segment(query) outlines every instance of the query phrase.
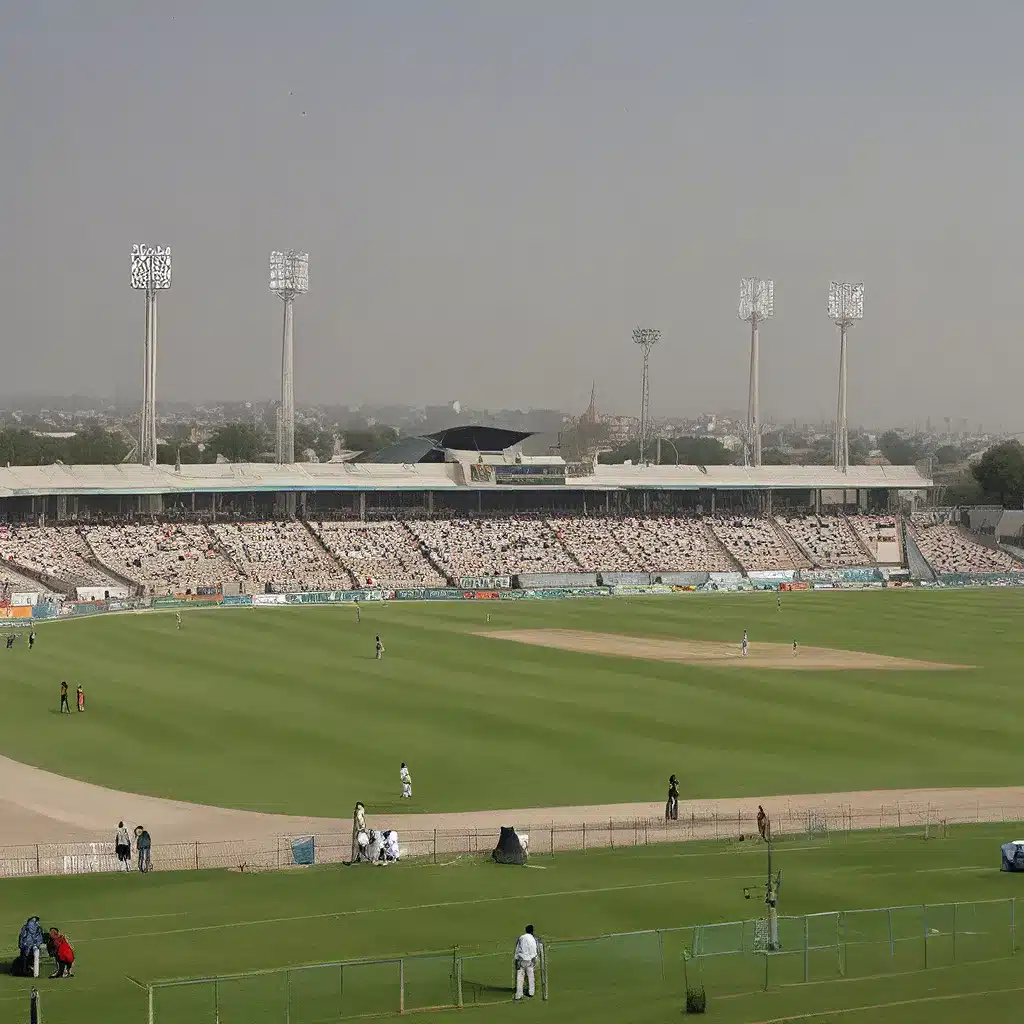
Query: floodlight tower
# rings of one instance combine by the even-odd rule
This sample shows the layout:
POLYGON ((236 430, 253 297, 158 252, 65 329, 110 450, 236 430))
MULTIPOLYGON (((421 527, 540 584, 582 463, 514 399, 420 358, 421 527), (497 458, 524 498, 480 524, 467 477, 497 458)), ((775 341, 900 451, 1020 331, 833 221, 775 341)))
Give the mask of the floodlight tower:
POLYGON ((155 466, 157 457, 156 444, 156 407, 155 403, 157 316, 156 297, 158 291, 169 289, 171 284, 171 247, 136 244, 131 247, 131 288, 145 291, 145 332, 143 398, 140 424, 139 459, 141 464, 155 466))
POLYGON ((847 331, 853 322, 863 319, 864 295, 864 284, 833 281, 829 284, 828 303, 828 315, 840 330, 839 386, 834 451, 834 464, 836 469, 844 473, 849 469, 849 450, 847 420, 847 331))
POLYGON ((738 318, 751 325, 751 338, 747 428, 748 438, 747 450, 752 466, 761 467, 761 425, 759 411, 759 325, 773 315, 773 281, 754 278, 741 279, 738 318))
POLYGON ((641 348, 643 355, 642 390, 639 447, 639 462, 642 466, 645 462, 645 451, 647 438, 650 431, 650 415, 649 402, 650 396, 649 359, 651 348, 659 342, 661 334, 660 329, 636 327, 632 335, 634 343, 641 348))
POLYGON ((293 374, 294 320, 294 304, 295 296, 308 292, 308 253, 294 250, 280 251, 275 250, 270 253, 270 289, 283 300, 284 308, 282 343, 282 357, 280 422, 277 458, 278 463, 290 464, 295 461, 294 442, 294 426, 295 418, 293 374))

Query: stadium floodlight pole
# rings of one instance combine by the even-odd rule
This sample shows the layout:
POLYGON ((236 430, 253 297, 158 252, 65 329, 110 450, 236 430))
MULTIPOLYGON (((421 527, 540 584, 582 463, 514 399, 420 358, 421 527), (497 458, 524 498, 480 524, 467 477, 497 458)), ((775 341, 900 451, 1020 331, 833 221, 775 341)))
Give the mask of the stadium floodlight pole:
POLYGON ((773 281, 769 279, 746 278, 741 280, 738 318, 750 324, 751 337, 747 432, 748 436, 748 455, 752 465, 756 467, 761 466, 761 425, 759 411, 759 327, 763 321, 774 315, 773 281))
POLYGON ((833 281, 829 284, 828 303, 828 315, 840 330, 839 384, 834 451, 834 463, 837 470, 846 474, 849 464, 849 448, 847 418, 847 330, 854 322, 862 319, 864 312, 864 284, 833 281))
POLYGON ((145 292, 145 331, 143 397, 140 427, 139 462, 145 465, 155 466, 157 457, 156 442, 156 364, 157 318, 156 296, 158 291, 169 289, 171 284, 171 247, 133 244, 131 256, 131 288, 145 292))
POLYGON ((285 251, 275 250, 270 253, 270 289, 284 301, 282 344, 281 400, 280 411, 281 421, 277 457, 278 463, 290 464, 295 461, 294 442, 295 420, 293 373, 294 323, 294 304, 295 296, 308 292, 308 253, 289 249, 285 251))
POLYGON ((636 327, 632 335, 634 343, 641 348, 643 355, 642 390, 639 447, 639 464, 645 464, 645 453, 647 438, 650 431, 650 393, 649 360, 651 348, 659 342, 661 334, 660 329, 636 327))

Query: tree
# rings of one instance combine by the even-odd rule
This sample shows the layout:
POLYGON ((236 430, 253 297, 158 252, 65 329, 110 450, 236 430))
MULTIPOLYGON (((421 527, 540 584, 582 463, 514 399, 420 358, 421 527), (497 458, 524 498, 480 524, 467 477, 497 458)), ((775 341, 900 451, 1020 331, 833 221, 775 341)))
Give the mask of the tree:
POLYGON ((375 426, 350 429, 345 429, 343 436, 343 443, 347 449, 367 454, 371 454, 398 441, 398 431, 388 426, 375 426))
POLYGON ((232 463, 245 463, 254 462, 271 446, 268 438, 254 426, 244 423, 231 423, 218 428, 207 443, 204 452, 204 462, 214 462, 219 454, 232 463))
POLYGON ((295 431, 295 452, 297 461, 302 461, 306 450, 313 450, 319 462, 326 462, 332 457, 334 448, 334 433, 304 424, 296 424, 295 431))
POLYGON ((1024 448, 1018 440, 1011 440, 989 448, 973 468, 973 474, 985 495, 990 498, 997 498, 1002 505, 1021 506, 1024 502, 1024 448))
POLYGON ((890 430, 880 436, 878 440, 878 447, 890 464, 907 466, 916 464, 924 455, 924 450, 919 437, 905 438, 895 431, 890 430))
POLYGON ((940 466, 950 466, 955 465, 963 460, 963 453, 959 447, 947 444, 942 446, 937 449, 934 456, 937 464, 940 466))
MULTIPOLYGON (((670 439, 662 439, 660 464, 675 464, 677 452, 679 465, 729 465, 734 463, 735 459, 734 453, 715 438, 686 436, 670 439)), ((634 441, 614 451, 603 453, 598 457, 601 464, 621 464, 628 460, 636 463, 639 459, 639 441, 634 441)), ((649 440, 645 455, 653 463, 657 456, 658 444, 657 437, 649 440)))

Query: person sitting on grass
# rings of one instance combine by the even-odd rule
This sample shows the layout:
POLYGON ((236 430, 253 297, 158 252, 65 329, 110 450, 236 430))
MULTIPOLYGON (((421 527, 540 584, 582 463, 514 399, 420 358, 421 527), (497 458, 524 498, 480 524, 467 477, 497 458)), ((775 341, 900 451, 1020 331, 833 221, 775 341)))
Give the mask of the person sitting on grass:
POLYGON ((53 926, 48 932, 47 949, 57 962, 57 970, 49 977, 54 978, 74 977, 73 968, 75 956, 73 947, 67 937, 53 926))

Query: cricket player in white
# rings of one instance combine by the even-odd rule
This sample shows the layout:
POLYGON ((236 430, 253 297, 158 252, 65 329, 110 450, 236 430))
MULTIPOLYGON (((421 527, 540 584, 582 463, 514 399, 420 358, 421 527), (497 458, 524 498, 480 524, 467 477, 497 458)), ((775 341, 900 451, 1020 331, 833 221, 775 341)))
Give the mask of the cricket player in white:
POLYGON ((362 802, 357 802, 355 806, 353 818, 352 850, 351 855, 351 863, 355 863, 358 852, 358 838, 360 833, 365 831, 365 810, 362 802))
POLYGON ((741 645, 741 656, 746 657, 748 654, 748 634, 746 630, 744 630, 741 645))
POLYGON ((411 776, 408 767, 403 761, 400 770, 401 794, 403 799, 411 799, 412 795, 412 789, 411 776))
POLYGON ((527 995, 532 998, 535 994, 535 965, 540 951, 534 933, 533 925, 527 925, 525 931, 517 941, 515 949, 516 984, 515 995, 515 1000, 520 1001, 524 994, 524 978, 527 982, 527 995))

